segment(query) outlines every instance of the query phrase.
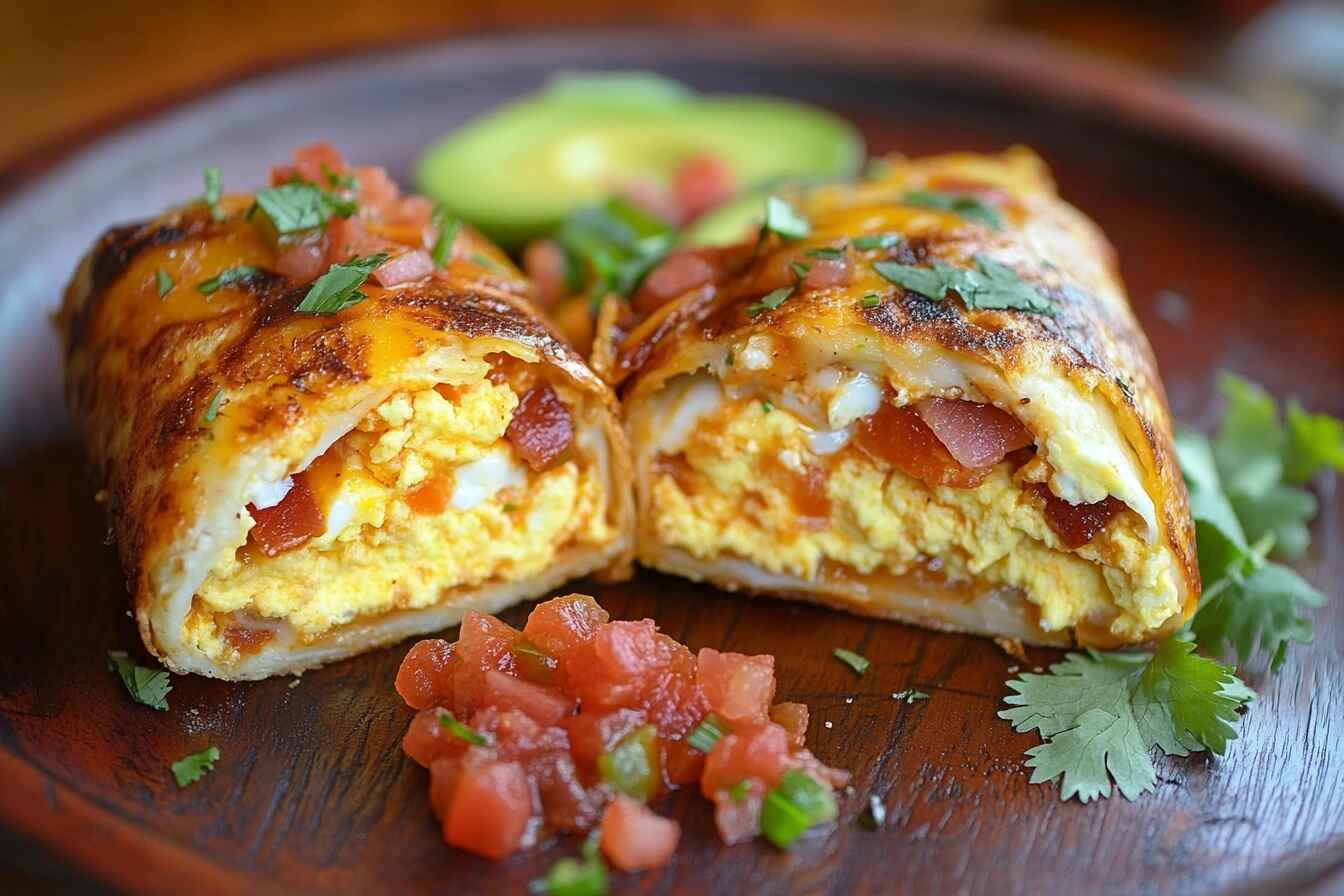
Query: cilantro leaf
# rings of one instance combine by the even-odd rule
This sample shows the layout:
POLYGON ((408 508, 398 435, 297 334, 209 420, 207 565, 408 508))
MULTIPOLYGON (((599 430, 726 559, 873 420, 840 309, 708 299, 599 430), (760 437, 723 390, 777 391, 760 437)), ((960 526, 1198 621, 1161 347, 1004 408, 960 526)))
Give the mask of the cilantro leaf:
POLYGON ((774 233, 785 239, 803 239, 811 233, 810 222, 787 202, 779 197, 771 196, 766 200, 765 215, 761 234, 763 238, 768 233, 774 233))
POLYGON ((573 268, 586 269, 593 280, 592 288, 597 300, 611 292, 628 297, 637 288, 646 274, 670 252, 676 241, 676 232, 663 221, 646 213, 620 198, 614 198, 601 205, 580 209, 569 216, 556 232, 555 239, 565 249, 573 268))
POLYGON ((215 746, 211 746, 201 751, 187 756, 171 764, 170 768, 179 788, 184 788, 198 781, 207 773, 214 770, 214 765, 219 759, 221 754, 219 749, 215 746))
POLYGON ((278 234, 286 235, 323 227, 331 217, 348 217, 354 214, 357 208, 355 201, 337 197, 311 183, 296 181, 260 190, 255 194, 256 205, 267 217, 278 234))
POLYGON ((237 265, 224 270, 214 277, 201 282, 197 286, 197 290, 204 296, 210 296, 221 288, 245 281, 261 273, 259 268, 249 265, 237 265))
POLYGON ((162 299, 174 288, 175 284, 170 275, 163 269, 158 269, 155 273, 156 287, 159 298, 162 299))
POLYGON ((172 689, 169 673, 163 669, 151 669, 134 663, 125 651, 108 651, 108 669, 117 673, 126 689, 134 701, 161 711, 168 711, 167 695, 172 689))
POLYGON ((884 234, 874 234, 856 238, 851 242, 855 249, 862 251, 875 250, 873 249, 887 250, 894 248, 903 242, 903 238, 900 234, 886 233, 884 234))
POLYGON ((1083 802, 1110 796, 1112 782, 1128 800, 1154 788, 1157 774, 1150 755, 1154 747, 1178 757, 1206 749, 1220 755, 1237 735, 1231 724, 1250 693, 1227 666, 1193 653, 1194 643, 1174 638, 1161 642, 1152 657, 1139 653, 1072 653, 1045 674, 1024 674, 1007 683, 1014 693, 1005 698, 1006 709, 998 712, 1020 732, 1038 730, 1044 742, 1027 751, 1034 784, 1062 777, 1061 800, 1076 796, 1083 802))
POLYGON ((1295 401, 1290 401, 1287 408, 1287 443, 1284 449, 1284 478, 1293 483, 1305 483, 1319 470, 1332 468, 1344 472, 1344 421, 1325 414, 1309 414, 1295 401))
POLYGON ((774 290, 762 297, 759 301, 748 306, 746 310, 749 316, 754 317, 768 310, 775 310, 792 295, 795 287, 791 286, 774 290))
POLYGON ((210 166, 205 168, 203 172, 204 188, 204 200, 209 208, 212 216, 216 221, 224 219, 224 213, 219 204, 222 195, 221 184, 221 169, 216 166, 210 166))
POLYGON ((436 205, 432 217, 432 223, 438 234, 431 252, 431 258, 436 266, 443 268, 452 257, 452 251, 462 224, 461 219, 450 215, 442 205, 436 205))
POLYGON ((901 200, 904 204, 950 212, 964 218, 984 225, 994 230, 1002 229, 1002 218, 997 208, 981 200, 969 195, 930 190, 917 190, 906 193, 901 200))
POLYGON ((354 258, 343 264, 334 264, 316 280, 304 298, 295 308, 295 312, 309 314, 327 314, 342 311, 364 300, 367 296, 358 289, 375 270, 388 260, 388 253, 380 252, 373 255, 354 258))
POLYGON ((886 261, 873 263, 874 270, 886 280, 934 301, 944 301, 948 292, 956 291, 969 309, 1001 310, 1008 309, 1053 314, 1056 310, 1053 300, 1020 278, 1012 268, 983 256, 975 256, 977 270, 964 269, 941 262, 935 262, 927 268, 886 261))

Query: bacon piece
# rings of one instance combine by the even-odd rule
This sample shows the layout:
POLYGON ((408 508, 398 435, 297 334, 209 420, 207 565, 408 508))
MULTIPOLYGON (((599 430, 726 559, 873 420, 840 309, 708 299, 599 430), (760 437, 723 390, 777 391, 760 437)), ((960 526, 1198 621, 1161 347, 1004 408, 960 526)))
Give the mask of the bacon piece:
POLYGON ((926 398, 915 405, 917 412, 958 463, 967 468, 990 466, 999 462, 1010 452, 1033 444, 1033 438, 1030 432, 1012 415, 992 405, 962 400, 947 400, 939 398, 926 398))
POLYGON ((984 482, 992 467, 967 468, 959 464, 913 407, 897 407, 885 402, 877 412, 858 421, 855 440, 862 450, 911 476, 934 486, 944 485, 960 488, 973 488, 984 482))
POLYGON ((522 398, 515 410, 505 435, 522 459, 534 470, 539 471, 547 467, 568 448, 573 436, 573 425, 569 412, 550 386, 543 384, 530 389, 522 398))
POLYGON ((372 279, 382 286, 391 287, 418 280, 428 276, 434 269, 434 263, 428 252, 422 249, 416 249, 395 255, 373 272, 372 279))
POLYGON ((1127 505, 1114 496, 1109 496, 1100 502, 1074 505, 1053 494, 1045 483, 1037 483, 1030 488, 1044 503, 1044 512, 1047 522, 1066 547, 1075 549, 1088 543, 1117 515, 1127 509, 1127 505))
POLYGON ((268 508, 257 508, 251 504, 246 507, 256 522, 247 537, 269 558, 302 545, 325 531, 326 523, 324 516, 304 475, 300 473, 293 477, 293 485, 280 503, 268 508))
POLYGON ((636 311, 645 314, 650 313, 675 298, 714 279, 718 270, 708 254, 702 251, 692 250, 671 254, 647 275, 632 299, 632 305, 636 311))

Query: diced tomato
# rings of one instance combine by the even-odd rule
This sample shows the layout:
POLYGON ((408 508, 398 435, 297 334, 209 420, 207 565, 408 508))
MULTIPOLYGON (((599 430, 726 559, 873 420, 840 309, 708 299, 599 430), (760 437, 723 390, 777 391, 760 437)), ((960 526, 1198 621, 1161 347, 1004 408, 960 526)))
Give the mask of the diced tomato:
POLYGON ((576 705, 576 701, 559 693, 558 690, 531 683, 501 672, 490 670, 485 673, 485 688, 483 698, 488 705, 518 709, 543 725, 554 725, 567 716, 572 715, 576 705))
POLYGON ((400 189, 383 168, 378 166, 358 166, 353 169, 353 173, 359 186, 358 196, 361 207, 367 207, 385 214, 400 197, 400 189))
POLYGON ((613 621, 601 627, 593 641, 595 653, 604 673, 613 680, 636 680, 666 663, 666 649, 657 637, 656 624, 650 618, 636 621, 613 621))
POLYGON ((543 384, 529 389, 522 397, 504 434, 518 454, 532 469, 538 471, 546 469, 568 448, 573 437, 572 419, 568 409, 549 385, 543 384))
POLYGON ((847 285, 852 278, 853 272, 851 264, 848 260, 842 258, 811 261, 809 269, 803 280, 802 284, 805 289, 823 289, 835 286, 847 285))
POLYGON ((543 806, 544 818, 548 827, 563 832, 579 832, 587 830, 597 823, 608 792, 602 787, 585 787, 580 778, 574 759, 566 750, 552 750, 540 754, 529 760, 526 766, 529 775, 535 782, 543 806))
POLYGON ((764 787, 760 781, 748 780, 736 785, 739 790, 721 790, 713 796, 715 823, 721 839, 727 846, 753 839, 760 834, 760 819, 764 796, 764 787))
POLYGON ((420 711, 412 721, 403 739, 402 748, 414 761, 423 766, 428 767, 437 759, 463 754, 470 744, 451 733, 440 721, 440 716, 448 710, 442 708, 432 707, 420 711))
POLYGON ((526 760, 541 752, 568 749, 569 743, 567 734, 562 728, 544 725, 519 709, 491 705, 471 716, 471 729, 488 738, 500 759, 526 760))
POLYGON ((1043 502, 1046 521, 1066 547, 1075 549, 1089 543, 1113 518, 1127 509, 1127 505, 1114 496, 1108 496, 1100 502, 1074 505, 1057 496, 1044 483, 1036 483, 1031 488, 1043 502))
POLYGON ((268 557, 273 557, 285 551, 299 547, 325 531, 326 519, 305 477, 302 473, 293 476, 293 485, 278 504, 267 508, 257 508, 251 504, 246 507, 256 523, 248 534, 248 540, 253 543, 268 557))
POLYGON ((916 411, 959 464, 969 469, 995 465, 1009 453, 1033 444, 1033 436, 1016 417, 992 405, 962 400, 947 400, 939 398, 927 398, 917 403, 916 411))
POLYGON ((784 702, 776 704, 770 708, 769 714, 770 720, 783 727, 788 734, 791 748, 796 750, 805 747, 809 716, 808 707, 804 704, 792 702, 784 702))
POLYGON ((833 789, 842 788, 849 783, 851 775, 847 771, 827 766, 819 761, 810 751, 803 749, 792 754, 790 763, 791 767, 796 768, 807 773, 817 780, 828 785, 833 789))
POLYGON ((305 180, 323 187, 329 186, 326 174, 341 175, 346 171, 346 164, 342 156, 329 142, 321 141, 298 148, 294 154, 294 170, 305 180))
POLYGON ((721 157, 711 153, 702 153, 686 160, 676 170, 673 183, 673 193, 679 209, 681 222, 687 222, 731 197, 737 189, 736 178, 732 169, 721 157))
POLYGON ((718 269, 703 250, 685 250, 671 254, 644 278, 632 299, 632 306, 641 313, 647 314, 689 291, 712 281, 718 273, 718 269))
POLYGON ((591 643, 599 627, 609 621, 609 614, 588 595, 570 594, 541 603, 532 610, 523 629, 525 637, 543 651, 563 663, 576 647, 591 643))
POLYGON ((395 254, 373 272, 372 279, 380 285, 389 288, 422 279, 429 276, 433 271, 435 266, 428 252, 422 249, 415 249, 395 254))
POLYGON ((638 710, 624 708, 605 713, 595 712, 583 712, 561 720, 560 724, 568 733, 572 754, 579 768, 589 771, 595 770, 598 756, 610 749, 625 736, 645 722, 645 715, 638 710))
POLYGON ((657 637, 666 650, 667 659, 656 675, 648 679, 639 701, 650 720, 656 723, 660 731, 667 737, 680 738, 689 733, 708 711, 708 704, 696 680, 696 659, 685 646, 660 633, 657 637))
POLYGON ((671 787, 686 785, 698 781, 703 771, 705 754, 691 746, 685 739, 663 741, 663 750, 662 767, 667 785, 671 787))
POLYGON ((301 281, 314 280, 328 269, 327 257, 328 247, 326 236, 322 235, 287 246, 279 253, 276 263, 277 272, 287 277, 301 281))
POLYGON ((721 737, 707 757, 701 781, 702 794, 711 798, 720 791, 730 789, 740 781, 750 778, 759 779, 767 788, 772 786, 790 765, 789 736, 782 727, 772 722, 737 729, 721 737))
POLYGON ((398 693, 409 706, 416 709, 424 709, 438 704, 451 702, 453 687, 452 673, 455 650, 454 644, 441 639, 425 639, 414 645, 403 660, 396 675, 395 686, 398 693))
POLYGON ((862 450, 897 469, 932 486, 950 486, 960 488, 974 488, 984 481, 993 467, 966 468, 956 461, 915 409, 911 407, 896 407, 885 401, 877 412, 858 421, 855 441, 862 450))
POLYGON ((601 822, 601 848, 604 855, 618 868, 624 871, 640 871, 662 866, 668 862, 675 851, 680 835, 679 825, 673 820, 658 816, 643 804, 624 796, 617 796, 607 807, 601 822))
POLYGON ((386 220, 389 224, 411 228, 422 231, 429 227, 433 216, 434 202, 427 197, 416 195, 403 197, 388 206, 385 213, 386 220))
POLYGON ((543 308, 550 308, 558 303, 568 292, 566 285, 568 262, 563 248, 554 240, 537 240, 528 244, 523 253, 522 261, 524 270, 535 288, 536 303, 543 308))
POLYGON ((400 248, 397 243, 367 232, 357 218, 334 218, 327 224, 328 264, 343 263, 356 256, 366 256, 382 251, 390 251, 400 248))
POLYGON ((773 655, 751 656, 734 653, 724 653, 705 647, 697 655, 697 682, 712 710, 732 725, 758 723, 767 721, 776 686, 773 655))
POLYGON ((456 648, 456 668, 454 674, 454 711, 461 715, 471 712, 484 704, 486 690, 485 673, 490 670, 511 672, 515 670, 516 661, 511 649, 519 633, 495 617, 469 610, 464 615, 456 648))
POLYGON ((532 790, 521 764, 514 762, 489 762, 462 773, 451 799, 451 807, 444 825, 444 837, 450 844, 492 859, 502 859, 527 845, 528 831, 533 814, 532 790))

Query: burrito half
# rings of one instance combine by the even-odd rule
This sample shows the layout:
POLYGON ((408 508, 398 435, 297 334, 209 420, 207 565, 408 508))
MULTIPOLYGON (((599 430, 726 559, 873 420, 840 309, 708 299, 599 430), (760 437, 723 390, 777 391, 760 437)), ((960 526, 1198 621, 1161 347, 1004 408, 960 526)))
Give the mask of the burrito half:
POLYGON ((996 157, 960 154, 918 160, 888 159, 883 174, 862 183, 816 187, 770 203, 760 233, 741 245, 675 254, 649 276, 632 306, 645 314, 620 341, 610 379, 620 382, 635 461, 640 563, 728 588, 810 599, 862 613, 1034 643, 1106 646, 1144 641, 1175 629, 1193 612, 1200 590, 1187 498, 1173 452, 1169 414, 1151 351, 1128 306, 1110 246, 1092 222, 1058 198, 1044 164, 1031 152, 1016 148, 996 157))
POLYGON ((380 168, 349 168, 329 146, 305 148, 256 195, 215 195, 207 177, 207 196, 149 221, 111 229, 84 259, 67 291, 59 322, 64 341, 68 399, 103 491, 144 643, 173 669, 229 679, 252 679, 301 670, 391 641, 455 624, 468 608, 491 612, 601 569, 616 575, 629 564, 632 507, 628 452, 611 392, 570 349, 555 339, 526 302, 527 284, 500 251, 470 230, 433 215, 426 199, 402 196, 380 168))

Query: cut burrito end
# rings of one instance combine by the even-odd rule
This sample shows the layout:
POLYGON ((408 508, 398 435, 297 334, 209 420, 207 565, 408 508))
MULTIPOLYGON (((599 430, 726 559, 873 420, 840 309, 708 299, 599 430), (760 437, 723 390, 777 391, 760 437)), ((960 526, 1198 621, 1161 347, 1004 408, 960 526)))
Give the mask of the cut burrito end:
MULTIPOLYGON (((525 300, 527 284, 499 251, 465 227, 437 262, 425 263, 442 227, 416 197, 400 198, 376 169, 353 169, 364 182, 358 211, 296 241, 278 240, 259 223, 250 197, 223 196, 216 213, 199 202, 106 235, 85 260, 67 293, 60 321, 66 343, 69 398, 107 499, 145 644, 174 670, 242 680, 294 672, 457 622, 468 608, 492 612, 590 573, 628 569, 632 515, 628 452, 612 392, 542 324, 525 300), (387 253, 340 308, 305 308, 321 276, 376 252, 387 253), (321 259, 309 276, 280 273, 310 262, 298 254, 321 259), (379 185, 385 190, 379 206, 367 206, 379 185)), ((323 153, 322 177, 348 169, 323 153)))
MULTIPOLYGON (((621 344, 627 427, 634 449, 639 514, 638 559, 646 565, 730 588, 797 597, 934 627, 1016 638, 1029 643, 1108 647, 1147 640, 1172 631, 1192 614, 1200 590, 1186 497, 1172 449, 1168 414, 1148 345, 1128 309, 1105 240, 1080 214, 1057 199, 1036 157, 1015 151, 1001 157, 951 156, 916 161, 894 160, 885 178, 861 185, 817 188, 792 199, 812 228, 809 236, 704 256, 719 275, 658 307, 621 344), (994 307, 988 291, 966 299, 917 279, 931 274, 955 280, 962 270, 997 271, 994 262, 1011 267, 1012 290, 1042 312, 994 307), (971 197, 994 213, 997 228, 940 207, 946 196, 971 197), (936 296, 893 282, 874 265, 892 263, 886 271, 936 296)), ((982 282, 973 277, 959 282, 970 293, 982 282)))

